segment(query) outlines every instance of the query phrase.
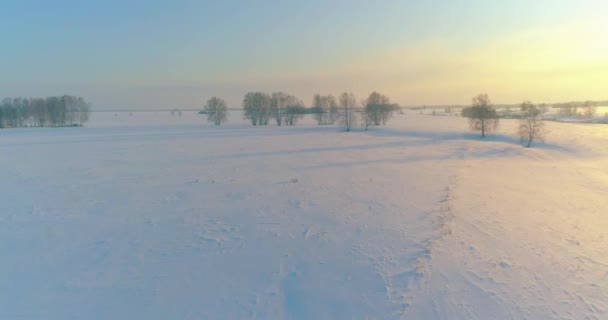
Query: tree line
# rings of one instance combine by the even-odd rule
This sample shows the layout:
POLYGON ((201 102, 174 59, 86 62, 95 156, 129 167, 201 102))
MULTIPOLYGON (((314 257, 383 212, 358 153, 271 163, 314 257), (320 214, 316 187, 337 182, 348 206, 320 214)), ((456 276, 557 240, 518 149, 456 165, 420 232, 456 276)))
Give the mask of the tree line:
POLYGON ((559 105, 559 113, 563 115, 569 116, 586 117, 591 118, 596 114, 597 110, 597 103, 591 101, 587 101, 582 103, 576 104, 578 103, 564 103, 559 105))
MULTIPOLYGON (((337 99, 332 95, 314 94, 311 107, 305 107, 302 101, 295 96, 281 92, 269 94, 262 92, 250 92, 245 95, 242 103, 245 119, 249 120, 253 126, 266 126, 273 122, 278 126, 292 126, 306 114, 312 114, 319 125, 332 125, 338 122, 349 132, 358 120, 366 131, 371 126, 386 125, 395 112, 399 110, 399 106, 390 102, 388 97, 377 92, 373 92, 359 103, 353 93, 344 92, 337 99)), ((498 113, 487 94, 481 94, 473 97, 471 106, 462 109, 461 115, 469 119, 471 129, 482 132, 480 136, 484 137, 498 128, 500 118, 498 113)), ((521 114, 519 118, 518 134, 524 147, 530 147, 534 141, 542 141, 545 135, 544 122, 542 116, 546 111, 546 105, 536 105, 527 101, 520 105, 521 114)), ((227 120, 228 107, 225 101, 221 98, 213 97, 207 101, 202 113, 207 115, 208 121, 216 125, 220 125, 227 120)))
MULTIPOLYGON (((374 91, 365 99, 358 103, 354 93, 345 92, 338 96, 317 94, 313 95, 312 104, 309 108, 305 106, 302 100, 290 94, 282 92, 276 92, 269 94, 262 92, 247 92, 244 97, 242 104, 245 119, 249 120, 253 126, 266 126, 273 123, 279 126, 293 126, 307 114, 313 115, 318 125, 333 125, 339 122, 348 132, 359 121, 365 130, 372 126, 386 125, 395 112, 399 110, 399 106, 390 102, 389 97, 374 91)), ((213 97, 207 101, 202 113, 206 114, 209 122, 219 125, 227 120, 227 114, 228 110, 226 102, 222 98, 213 97)))
POLYGON ((55 96, 43 98, 4 98, 0 104, 0 128, 37 127, 56 127, 81 126, 88 121, 90 114, 90 105, 81 97, 65 95, 63 96, 55 96))

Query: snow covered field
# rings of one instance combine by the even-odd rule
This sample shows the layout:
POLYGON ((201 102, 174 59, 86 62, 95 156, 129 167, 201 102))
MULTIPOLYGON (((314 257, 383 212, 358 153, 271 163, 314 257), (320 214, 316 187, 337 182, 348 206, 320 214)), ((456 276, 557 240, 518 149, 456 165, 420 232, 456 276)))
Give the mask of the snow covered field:
POLYGON ((171 117, 168 112, 96 113, 85 128, 20 129, 0 130, 0 319, 608 319, 608 125, 550 123, 547 142, 532 149, 521 148, 514 134, 516 122, 503 120, 499 133, 482 141, 469 131, 466 120, 458 117, 436 117, 409 112, 396 117, 389 126, 347 133, 336 127, 318 127, 308 119, 295 127, 251 127, 233 110, 229 124, 220 127, 208 126, 194 111, 171 117))

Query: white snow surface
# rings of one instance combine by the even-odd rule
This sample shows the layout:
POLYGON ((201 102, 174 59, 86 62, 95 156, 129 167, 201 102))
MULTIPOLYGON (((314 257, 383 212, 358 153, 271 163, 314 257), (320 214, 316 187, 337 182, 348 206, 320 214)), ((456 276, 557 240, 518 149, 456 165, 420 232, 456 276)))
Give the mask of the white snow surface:
POLYGON ((387 126, 345 133, 337 126, 315 126, 310 118, 294 127, 251 127, 233 110, 229 123, 218 127, 205 124, 203 116, 187 111, 180 117, 164 112, 95 112, 87 127, 0 130, 0 319, 608 319, 608 125, 549 123, 547 141, 531 149, 521 148, 514 136, 516 121, 504 120, 498 133, 483 140, 468 130, 466 120, 459 117, 434 117, 413 112, 398 116, 387 126))

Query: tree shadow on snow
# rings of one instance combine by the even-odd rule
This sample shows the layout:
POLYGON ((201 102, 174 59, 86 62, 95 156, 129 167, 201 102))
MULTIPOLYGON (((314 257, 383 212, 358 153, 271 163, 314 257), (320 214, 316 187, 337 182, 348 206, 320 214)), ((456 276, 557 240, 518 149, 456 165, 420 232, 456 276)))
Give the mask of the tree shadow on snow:
MULTIPOLYGON (((452 131, 432 131, 410 130, 387 128, 383 128, 379 130, 373 130, 367 131, 368 134, 381 137, 396 137, 417 138, 430 140, 445 141, 464 140, 482 142, 498 142, 516 146, 523 148, 519 139, 513 136, 496 133, 489 134, 485 137, 481 137, 479 133, 474 132, 452 131)), ((572 152, 573 150, 564 146, 556 144, 541 142, 535 142, 532 147, 538 149, 566 152, 572 152)))
MULTIPOLYGON (((322 133, 333 134, 352 134, 354 142, 358 134, 370 135, 380 137, 404 138, 403 140, 378 143, 371 143, 348 145, 341 145, 303 148, 287 150, 234 153, 208 156, 197 159, 201 161, 210 161, 278 156, 287 156, 305 154, 314 154, 330 152, 375 150, 380 149, 414 148, 431 147, 437 145, 444 145, 451 142, 460 141, 491 142, 495 143, 488 148, 465 150, 457 150, 453 153, 447 153, 439 155, 426 156, 422 155, 411 155, 399 158, 370 160, 365 160, 347 163, 339 163, 308 167, 309 169, 327 166, 344 166, 360 164, 361 165, 385 162, 404 163, 427 161, 445 160, 459 158, 486 158, 512 156, 521 153, 524 149, 518 139, 507 135, 495 134, 482 138, 478 134, 470 132, 448 131, 443 132, 412 130, 386 129, 364 131, 359 129, 350 133, 338 131, 336 127, 325 127, 321 128, 315 127, 292 127, 285 130, 273 130, 268 134, 277 135, 285 135, 309 133, 319 133, 320 129, 322 133)), ((553 144, 537 143, 534 148, 558 151, 571 151, 565 147, 553 144)))

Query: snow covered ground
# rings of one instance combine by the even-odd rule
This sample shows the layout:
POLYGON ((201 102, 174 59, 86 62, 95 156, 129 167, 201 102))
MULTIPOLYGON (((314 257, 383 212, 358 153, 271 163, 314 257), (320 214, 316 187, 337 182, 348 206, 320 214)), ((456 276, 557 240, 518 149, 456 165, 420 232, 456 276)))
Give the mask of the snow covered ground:
MULTIPOLYGON (((600 125, 550 124, 549 143, 538 148, 529 150, 505 142, 466 141, 467 154, 484 153, 490 157, 465 157, 458 167, 457 178, 448 202, 451 215, 446 227, 447 236, 433 244, 429 261, 422 280, 416 288, 421 292, 411 310, 412 318, 423 319, 608 319, 608 128, 600 125)), ((505 123, 503 129, 512 131, 514 123, 505 123)))
POLYGON ((164 112, 95 113, 86 128, 18 129, 0 131, 0 275, 0 319, 607 319, 608 310, 608 126, 548 122, 548 142, 530 150, 521 147, 512 135, 516 122, 503 120, 499 134, 483 140, 468 131, 466 120, 458 117, 436 117, 410 112, 395 118, 388 127, 345 133, 334 127, 317 127, 309 119, 295 127, 249 127, 235 111, 227 125, 219 127, 204 125, 202 116, 187 111, 180 117, 164 112))

